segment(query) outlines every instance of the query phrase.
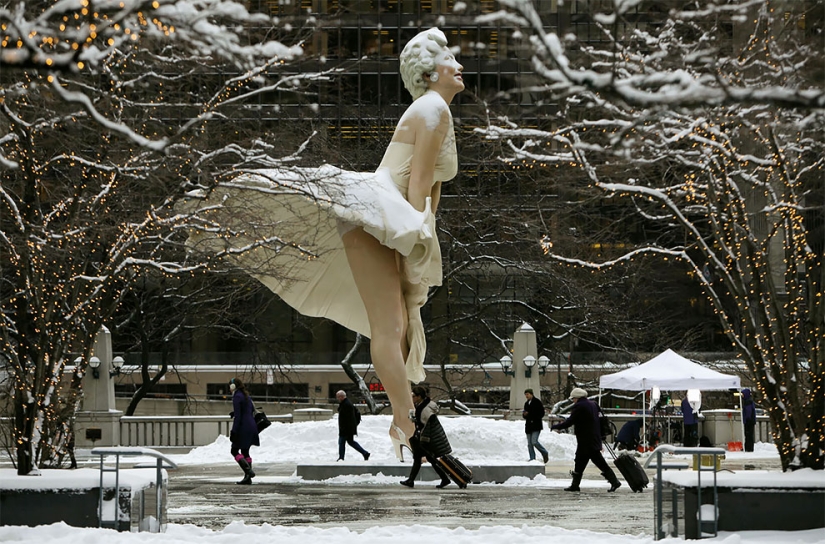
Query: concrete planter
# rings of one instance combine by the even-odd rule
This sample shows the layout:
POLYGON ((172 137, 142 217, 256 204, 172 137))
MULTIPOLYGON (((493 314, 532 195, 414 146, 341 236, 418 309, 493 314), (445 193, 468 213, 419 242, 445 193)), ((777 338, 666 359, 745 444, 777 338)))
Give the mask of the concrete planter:
MULTIPOLYGON (((75 527, 109 527, 121 531, 163 531, 156 518, 156 488, 154 471, 139 469, 120 469, 117 499, 114 490, 115 478, 111 473, 104 474, 102 521, 98 515, 100 492, 100 471, 96 469, 54 470, 42 470, 40 476, 18 476, 13 469, 2 469, 0 473, 0 525, 18 525, 35 526, 62 522, 75 527)), ((162 520, 166 519, 166 494, 167 478, 164 471, 161 499, 162 520)))

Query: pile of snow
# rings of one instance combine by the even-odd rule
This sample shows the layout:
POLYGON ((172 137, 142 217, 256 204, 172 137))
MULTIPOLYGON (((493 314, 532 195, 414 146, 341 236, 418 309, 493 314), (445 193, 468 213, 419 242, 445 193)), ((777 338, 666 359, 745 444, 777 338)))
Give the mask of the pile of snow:
MULTIPOLYGON (((523 422, 471 417, 442 417, 441 421, 452 446, 454 454, 467 464, 500 465, 527 462, 528 456, 523 422)), ((252 447, 251 455, 256 463, 332 463, 338 458, 338 425, 336 417, 330 420, 290 423, 275 422, 260 434, 261 447, 252 447)), ((388 433, 392 416, 364 415, 356 439, 371 455, 370 462, 387 463, 396 461, 388 433)), ((227 437, 221 435, 213 444, 193 449, 189 454, 168 456, 180 465, 228 462, 235 463, 229 454, 230 443, 227 437)), ((539 440, 548 450, 551 460, 572 460, 577 445, 573 434, 562 434, 545 430, 539 440)), ((361 460, 361 456, 347 445, 346 460, 361 460)))
MULTIPOLYGON (((466 464, 498 465, 524 463, 528 457, 523 421, 512 421, 475 417, 442 417, 441 421, 456 455, 466 464)), ((329 420, 292 423, 275 422, 260 435, 261 446, 252 448, 251 455, 256 463, 273 463, 302 464, 334 462, 338 456, 337 442, 338 434, 337 418, 329 420)), ((392 417, 364 415, 356 439, 371 454, 370 462, 391 463, 396 462, 388 432, 392 417)), ((235 464, 229 453, 230 443, 227 437, 221 435, 214 443, 193 449, 188 454, 168 456, 180 465, 226 463, 235 464)), ((573 461, 577 442, 573 434, 555 432, 545 429, 540 436, 540 442, 547 448, 551 461, 573 461)), ((777 448, 772 444, 757 442, 754 452, 729 452, 725 455, 731 460, 778 458, 777 448)), ((347 445, 346 454, 347 461, 364 463, 360 455, 347 445)))
MULTIPOLYGON (((642 535, 616 535, 579 529, 570 530, 549 526, 489 526, 476 529, 450 528, 423 525, 376 526, 360 532, 345 527, 273 526, 265 523, 261 525, 247 525, 241 522, 233 522, 218 532, 192 525, 168 525, 166 533, 120 533, 107 529, 88 529, 71 527, 63 523, 37 527, 7 526, 0 527, 0 542, 12 544, 75 544, 79 542, 87 544, 221 544, 240 542, 247 544, 303 544, 309 542, 328 542, 338 544, 377 544, 396 543, 411 540, 426 542, 448 542, 452 544, 511 544, 515 542, 529 542, 533 544, 591 544, 596 541, 602 544, 654 544, 653 536, 642 535)), ((721 533, 718 537, 701 540, 703 544, 821 544, 823 533, 820 529, 793 532, 771 531, 758 531, 734 533, 721 533)))

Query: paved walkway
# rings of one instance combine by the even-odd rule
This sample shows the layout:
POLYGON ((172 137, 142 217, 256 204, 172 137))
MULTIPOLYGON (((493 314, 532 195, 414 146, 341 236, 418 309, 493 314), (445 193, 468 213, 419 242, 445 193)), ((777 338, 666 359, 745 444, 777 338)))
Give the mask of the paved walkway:
MULTIPOLYGON (((345 526, 356 531, 378 525, 407 525, 422 524, 456 528, 474 528, 493 525, 551 525, 568 529, 584 529, 617 534, 653 534, 653 472, 649 471, 652 486, 642 493, 632 493, 625 484, 615 493, 606 493, 607 484, 594 466, 587 466, 581 493, 564 492, 562 488, 569 484, 570 461, 551 461, 545 467, 547 486, 472 485, 464 491, 452 486, 440 491, 431 483, 418 484, 414 490, 393 483, 368 484, 305 482, 294 477, 295 464, 259 464, 255 466, 257 476, 253 486, 234 485, 242 476, 240 469, 229 464, 189 466, 170 472, 168 519, 173 523, 189 523, 219 530, 234 520, 251 524, 345 526)), ((778 469, 778 461, 756 461, 756 469, 778 469)), ((739 470, 745 468, 727 460, 723 468, 739 470)))
POLYGON ((472 528, 493 525, 551 525, 572 529, 580 528, 623 534, 652 533, 653 515, 652 492, 633 494, 625 487, 616 493, 607 494, 606 488, 585 488, 579 493, 563 492, 561 480, 558 487, 547 488, 495 485, 472 485, 464 491, 452 486, 439 491, 430 483, 420 484, 413 490, 398 485, 313 483, 309 482, 276 482, 274 476, 290 476, 295 468, 287 465, 262 465, 254 467, 258 476, 253 486, 237 486, 233 482, 241 477, 240 470, 222 465, 183 468, 171 473, 168 518, 171 523, 190 523, 216 529, 238 519, 253 524, 307 525, 322 526, 343 525, 355 530, 377 525, 409 525, 420 524, 472 528))

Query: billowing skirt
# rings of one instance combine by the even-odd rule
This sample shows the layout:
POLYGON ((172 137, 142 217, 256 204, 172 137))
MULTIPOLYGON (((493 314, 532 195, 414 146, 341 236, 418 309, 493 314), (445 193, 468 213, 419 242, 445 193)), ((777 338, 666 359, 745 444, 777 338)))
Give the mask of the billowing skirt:
POLYGON ((230 261, 261 282, 301 314, 328 318, 351 330, 370 338, 369 320, 350 270, 339 229, 358 225, 382 244, 399 252, 403 257, 403 273, 410 286, 404 292, 409 320, 407 337, 410 349, 406 367, 409 380, 416 382, 424 380, 423 363, 426 347, 420 309, 426 301, 429 287, 442 283, 441 254, 436 236, 435 219, 429 205, 423 213, 414 209, 384 169, 374 173, 356 173, 326 165, 316 168, 289 168, 254 170, 222 183, 208 194, 192 193, 183 208, 190 215, 188 248, 218 255, 230 261))

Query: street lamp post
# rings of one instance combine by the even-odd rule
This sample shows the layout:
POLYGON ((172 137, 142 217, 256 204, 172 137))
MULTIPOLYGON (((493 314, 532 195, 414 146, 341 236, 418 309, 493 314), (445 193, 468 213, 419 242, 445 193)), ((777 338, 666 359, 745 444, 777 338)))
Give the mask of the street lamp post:
POLYGON ((525 367, 525 378, 532 378, 532 370, 535 365, 537 361, 535 357, 531 355, 528 355, 523 358, 523 363, 525 367))
POLYGON ((92 374, 94 379, 100 379, 100 374, 99 369, 101 364, 101 360, 96 356, 92 356, 89 360, 89 366, 92 370, 92 374))
POLYGON ((112 365, 113 369, 109 371, 110 378, 121 374, 121 369, 126 361, 120 356, 115 356, 112 360, 112 365))
POLYGON ((504 374, 511 377, 515 376, 515 371, 511 370, 512 366, 512 359, 509 355, 504 355, 500 360, 501 367, 504 374))
MULTIPOLYGON (((124 361, 122 357, 113 357, 110 331, 104 326, 98 331, 87 361, 87 367, 92 371, 83 376, 83 398, 81 407, 76 414, 75 427, 76 447, 99 446, 120 446, 120 417, 124 414, 116 408, 113 377, 119 373, 124 361)), ((79 369, 84 360, 83 355, 74 360, 79 369)))
POLYGON ((542 376, 546 374, 548 368, 550 363, 550 359, 547 356, 543 355, 538 358, 539 372, 542 376))
POLYGON ((536 332, 529 324, 523 323, 515 332, 513 337, 511 377, 510 382, 510 392, 509 409, 520 415, 524 400, 523 393, 526 389, 531 389, 536 392, 540 392, 540 381, 538 376, 532 372, 537 362, 536 332))

